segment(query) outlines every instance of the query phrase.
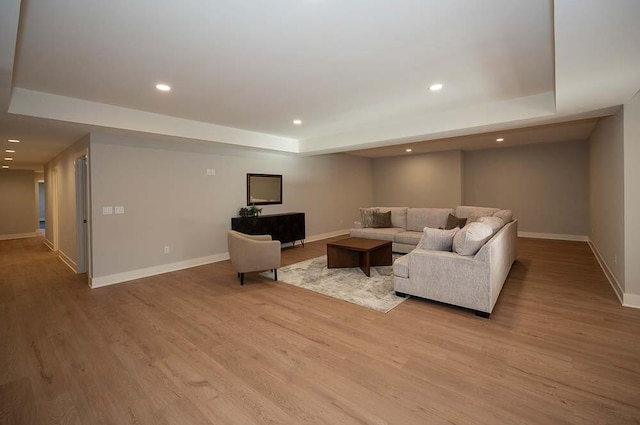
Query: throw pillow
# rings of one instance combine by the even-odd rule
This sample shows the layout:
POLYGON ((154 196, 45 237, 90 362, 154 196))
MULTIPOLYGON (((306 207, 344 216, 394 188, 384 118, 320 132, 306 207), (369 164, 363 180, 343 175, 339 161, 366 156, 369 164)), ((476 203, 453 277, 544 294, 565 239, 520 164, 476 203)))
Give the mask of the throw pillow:
POLYGON ((468 256, 475 255, 480 249, 491 237, 493 233, 491 228, 486 224, 478 222, 474 222, 467 225, 455 234, 453 241, 453 249, 460 255, 468 256))
POLYGON ((373 213, 377 211, 377 209, 375 208, 360 208, 361 222, 362 227, 364 228, 368 228, 372 227, 373 223, 373 213))
POLYGON ((493 214, 494 217, 498 217, 502 219, 505 223, 509 223, 514 220, 513 219, 513 214, 511 210, 501 210, 493 214))
POLYGON ((494 216, 488 216, 486 217, 482 217, 478 218, 477 222, 486 224, 487 225, 492 229, 493 235, 505 225, 505 223, 500 217, 494 216))
POLYGON ((388 228, 392 227, 391 216, 391 211, 386 212, 382 213, 383 212, 373 211, 372 228, 388 228))
POLYGON ((461 229, 457 228, 447 230, 425 227, 423 231, 423 235, 417 246, 417 248, 429 250, 446 251, 451 251, 453 241, 455 234, 461 229))
POLYGON ((457 227, 459 228, 463 228, 468 220, 465 218, 461 218, 454 216, 456 215, 449 214, 448 216, 446 225, 445 230, 448 230, 453 229, 457 227))

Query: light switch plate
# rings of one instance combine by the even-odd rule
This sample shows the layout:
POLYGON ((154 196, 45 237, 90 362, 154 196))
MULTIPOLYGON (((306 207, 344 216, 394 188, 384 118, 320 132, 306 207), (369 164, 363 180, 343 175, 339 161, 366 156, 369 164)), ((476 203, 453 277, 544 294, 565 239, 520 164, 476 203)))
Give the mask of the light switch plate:
POLYGON ((113 207, 109 206, 105 207, 104 206, 102 212, 103 214, 104 215, 112 215, 113 213, 113 207))
POLYGON ((115 214, 124 214, 125 212, 124 206, 115 206, 115 214))

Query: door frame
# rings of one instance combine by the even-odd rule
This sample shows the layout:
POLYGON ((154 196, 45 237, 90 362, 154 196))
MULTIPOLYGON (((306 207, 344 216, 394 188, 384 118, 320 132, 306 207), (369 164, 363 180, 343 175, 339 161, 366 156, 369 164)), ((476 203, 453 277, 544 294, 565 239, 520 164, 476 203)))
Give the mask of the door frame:
POLYGON ((87 148, 75 154, 74 159, 75 187, 76 203, 76 239, 77 247, 76 270, 78 274, 87 273, 91 277, 91 256, 90 197, 89 164, 89 153, 87 148))

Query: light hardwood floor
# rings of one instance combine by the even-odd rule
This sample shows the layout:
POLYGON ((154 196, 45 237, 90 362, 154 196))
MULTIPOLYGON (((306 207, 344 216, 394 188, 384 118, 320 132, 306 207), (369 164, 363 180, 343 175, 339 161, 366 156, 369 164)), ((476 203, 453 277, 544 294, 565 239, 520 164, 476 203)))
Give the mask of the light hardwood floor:
MULTIPOLYGON (((377 312, 249 273, 242 288, 228 261, 93 290, 86 285, 86 277, 74 275, 38 238, 0 242, 0 424, 184 424, 640 424, 640 310, 621 307, 586 243, 519 239, 518 256, 490 320, 481 319, 470 312, 412 298, 387 314, 377 312)), ((324 254, 327 240, 282 251, 284 265, 324 254)))

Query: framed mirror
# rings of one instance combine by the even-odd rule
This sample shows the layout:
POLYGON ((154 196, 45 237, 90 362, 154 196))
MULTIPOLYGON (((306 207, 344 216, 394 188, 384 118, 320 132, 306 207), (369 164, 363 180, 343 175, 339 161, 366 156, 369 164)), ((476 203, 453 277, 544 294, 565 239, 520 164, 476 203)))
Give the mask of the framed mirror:
POLYGON ((282 175, 268 174, 257 174, 247 173, 247 205, 259 205, 282 204, 282 175))

